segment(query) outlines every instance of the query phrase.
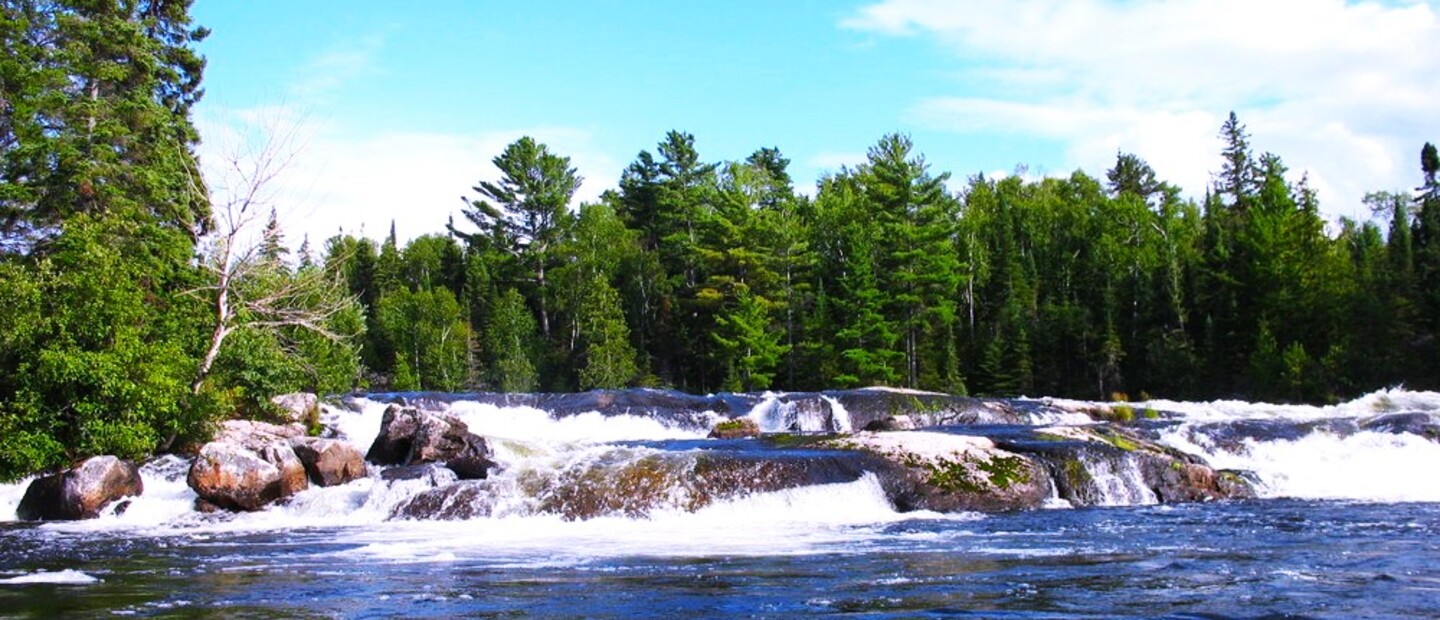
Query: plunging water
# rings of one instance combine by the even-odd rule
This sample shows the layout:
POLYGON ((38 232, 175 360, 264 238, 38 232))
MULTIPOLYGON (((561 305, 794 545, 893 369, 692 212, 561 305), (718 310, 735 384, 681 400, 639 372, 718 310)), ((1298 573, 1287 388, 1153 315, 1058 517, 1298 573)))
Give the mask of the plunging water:
MULTIPOLYGON (((741 616, 774 617, 843 613, 888 617, 947 615, 978 617, 1256 617, 1274 613, 1328 618, 1429 616, 1440 599, 1440 447, 1435 440, 1440 394, 1390 391, 1331 408, 1228 403, 1136 403, 1158 415, 1135 425, 1150 437, 1219 468, 1248 471, 1261 499, 1164 505, 1138 474, 1132 457, 1114 450, 1080 451, 1086 490, 1053 497, 1046 509, 987 515, 896 511, 876 476, 804 451, 753 440, 706 440, 709 425, 736 412, 670 416, 662 411, 548 413, 538 408, 464 401, 440 405, 490 441, 499 468, 445 520, 407 518, 402 509, 410 499, 451 481, 441 469, 428 478, 386 481, 375 475, 338 487, 314 488, 260 512, 219 516, 196 513, 181 458, 169 457, 144 465, 145 493, 120 513, 72 523, 0 523, 0 616, 460 616, 515 615, 612 617, 741 616), (767 486, 758 468, 752 486, 724 494, 689 483, 698 464, 720 451, 743 463, 800 458, 811 484, 767 486)), ((766 432, 846 432, 865 425, 833 396, 800 400, 772 393, 755 398, 746 414, 766 432)), ((929 431, 990 435, 999 443, 1025 441, 1039 429, 1084 428, 1096 403, 1020 401, 1010 404, 1019 414, 983 427, 936 419, 929 431)), ((326 425, 364 450, 378 431, 386 397, 325 409, 326 425)), ((12 519, 25 482, 0 487, 0 519, 12 519)))

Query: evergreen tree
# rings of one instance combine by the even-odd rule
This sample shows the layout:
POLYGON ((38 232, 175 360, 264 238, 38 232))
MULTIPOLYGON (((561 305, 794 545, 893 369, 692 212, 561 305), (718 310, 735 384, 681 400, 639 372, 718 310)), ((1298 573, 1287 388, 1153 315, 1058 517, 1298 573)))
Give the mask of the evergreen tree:
POLYGON ((618 293, 602 275, 596 273, 591 279, 582 297, 577 319, 580 347, 578 382, 581 390, 622 388, 637 376, 636 354, 630 343, 630 333, 625 321, 618 293))
POLYGON ((262 233, 259 255, 261 261, 273 265, 284 265, 289 250, 284 243, 284 236, 280 226, 276 210, 272 207, 266 225, 262 233))
POLYGON ((507 146, 504 152, 491 161, 502 174, 498 182, 481 181, 473 190, 480 194, 462 214, 491 238, 493 246, 510 254, 530 271, 524 277, 534 283, 533 297, 539 312, 541 334, 548 339, 551 332, 547 271, 552 261, 551 252, 565 230, 569 217, 568 206, 582 179, 571 166, 569 158, 551 153, 548 147, 527 136, 507 146))
POLYGON ((711 335, 718 345, 721 364, 727 371, 725 389, 736 391, 764 390, 772 386, 775 369, 790 346, 780 343, 785 333, 774 328, 766 300, 751 293, 748 287, 741 285, 737 287, 732 307, 718 315, 716 329, 711 335))
POLYGON ((532 391, 537 387, 539 378, 534 360, 534 341, 538 334, 535 321, 525 305, 524 299, 516 289, 510 287, 495 302, 486 331, 485 347, 490 357, 490 377, 492 385, 498 391, 511 393, 532 391))
POLYGON ((61 232, 61 224, 72 215, 119 216, 166 225, 195 239, 208 229, 209 212, 205 194, 195 189, 198 170, 192 150, 199 138, 189 118, 189 109, 202 95, 199 87, 204 61, 191 46, 206 38, 208 30, 191 25, 189 0, 141 0, 137 1, 17 0, 0 9, 5 26, 0 28, 0 93, 4 93, 5 122, 0 122, 0 238, 5 246, 22 251, 61 232))

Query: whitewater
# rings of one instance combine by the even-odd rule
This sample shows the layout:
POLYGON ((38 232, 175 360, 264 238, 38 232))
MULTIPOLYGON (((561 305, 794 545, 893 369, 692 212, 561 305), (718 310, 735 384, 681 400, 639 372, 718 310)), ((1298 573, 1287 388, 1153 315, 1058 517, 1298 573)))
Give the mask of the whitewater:
MULTIPOLYGON (((692 490, 676 484, 650 511, 571 518, 544 509, 549 491, 607 467, 719 449, 748 453, 759 440, 707 440, 710 427, 734 414, 667 415, 644 411, 551 413, 533 406, 488 404, 458 396, 436 405, 488 440, 498 467, 487 481, 484 515, 462 520, 397 519, 396 507, 447 479, 382 480, 373 464, 371 475, 342 486, 310 489, 262 511, 230 515, 201 514, 185 478, 189 461, 169 455, 142 466, 145 494, 88 522, 18 523, 14 513, 30 480, 0 486, 0 617, 235 616, 363 617, 524 615, 565 617, 792 616, 819 615, 1009 617, 1417 617, 1433 615, 1440 592, 1440 418, 1440 394, 1394 389, 1325 408, 1226 401, 1127 403, 1143 416, 1133 423, 1156 441, 1220 469, 1247 472, 1257 499, 1162 505, 1127 460, 1097 459, 1083 463, 1102 495, 1091 505, 1077 506, 1056 495, 1038 510, 992 514, 897 511, 876 477, 743 494, 696 505, 692 490)), ((833 396, 800 403, 777 393, 758 396, 745 414, 765 433, 846 434, 864 425, 833 396)), ((1009 401, 1024 417, 996 427, 938 424, 920 431, 961 434, 1083 430, 1116 404, 1050 399, 1009 401)), ((322 421, 330 433, 366 451, 394 395, 372 395, 323 406, 322 421)))

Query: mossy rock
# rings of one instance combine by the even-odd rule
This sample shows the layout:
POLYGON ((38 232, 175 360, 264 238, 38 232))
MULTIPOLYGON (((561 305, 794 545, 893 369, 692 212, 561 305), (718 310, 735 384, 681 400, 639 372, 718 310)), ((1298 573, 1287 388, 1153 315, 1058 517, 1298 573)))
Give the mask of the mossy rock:
POLYGON ((931 510, 941 512, 997 512, 1033 508, 1043 505, 1050 492, 1050 481, 1043 468, 1029 457, 1000 450, 987 438, 918 431, 882 433, 863 432, 828 442, 831 447, 868 452, 880 457, 892 465, 877 472, 893 504, 900 510, 931 510))
POLYGON ((761 436, 761 431, 757 423, 752 418, 735 418, 717 423, 711 430, 707 437, 715 439, 729 439, 752 438, 761 436))

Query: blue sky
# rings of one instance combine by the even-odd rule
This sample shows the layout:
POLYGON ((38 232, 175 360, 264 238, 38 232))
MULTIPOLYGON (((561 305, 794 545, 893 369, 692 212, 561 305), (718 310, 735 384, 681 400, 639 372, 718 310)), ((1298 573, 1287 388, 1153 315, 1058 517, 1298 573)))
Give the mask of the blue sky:
POLYGON ((293 242, 308 233, 316 244, 339 229, 379 236, 394 219, 401 238, 439 231, 477 181, 496 176, 490 160, 518 136, 530 134, 573 160, 586 180, 579 197, 586 200, 615 185, 623 167, 673 128, 694 133, 702 159, 741 159, 760 147, 776 146, 789 157, 797 184, 807 191, 821 174, 862 161, 867 148, 886 132, 907 132, 935 171, 952 171, 956 190, 976 172, 1063 175, 1078 168, 1102 176, 1118 149, 1137 153, 1190 195, 1200 196, 1218 163, 1218 126, 1232 108, 1251 129, 1255 149, 1280 153, 1297 178, 1307 172, 1328 214, 1360 216, 1363 192, 1414 187, 1420 144, 1440 139, 1440 25, 1435 2, 1348 3, 1340 0, 943 0, 652 2, 584 1, 197 1, 192 15, 214 33, 199 48, 207 56, 206 97, 197 111, 213 187, 225 192, 222 162, 247 157, 259 134, 281 135, 285 171, 268 189, 293 242))

